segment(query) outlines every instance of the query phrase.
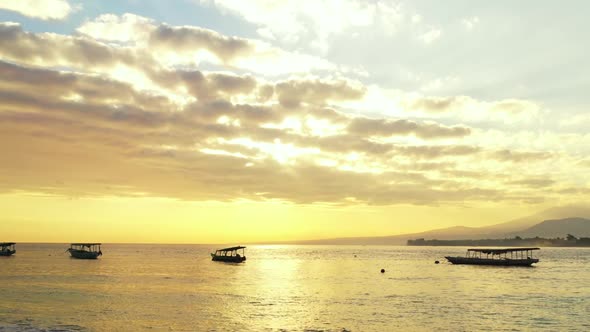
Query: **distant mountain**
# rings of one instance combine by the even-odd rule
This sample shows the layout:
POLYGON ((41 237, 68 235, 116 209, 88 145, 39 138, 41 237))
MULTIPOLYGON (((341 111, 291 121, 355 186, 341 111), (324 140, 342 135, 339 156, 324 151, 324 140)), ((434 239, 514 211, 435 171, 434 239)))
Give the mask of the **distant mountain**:
POLYGON ((538 224, 524 230, 513 233, 516 235, 523 237, 534 237, 536 236, 549 238, 564 237, 568 234, 571 234, 577 237, 590 237, 590 219, 580 218, 565 218, 567 219, 551 220, 546 220, 538 224))
POLYGON ((534 226, 545 220, 552 220, 563 219, 564 217, 575 216, 590 219, 590 205, 570 205, 551 208, 529 216, 494 225, 480 228, 485 230, 490 233, 506 233, 517 232, 534 226))
POLYGON ((517 236, 526 237, 565 237, 568 233, 580 237, 590 236, 590 206, 580 205, 572 205, 561 207, 553 208, 531 216, 489 226, 475 227, 457 226, 416 233, 375 237, 351 237, 281 242, 284 243, 305 244, 364 245, 405 245, 407 240, 423 238, 427 239, 450 240, 481 239, 499 239, 517 236), (564 215, 576 215, 581 217, 573 217, 562 219, 564 215))
MULTIPOLYGON (((485 228, 481 228, 460 226, 455 226, 453 227, 438 229, 424 232, 407 234, 396 235, 377 237, 351 237, 326 239, 310 240, 296 241, 297 244, 323 244, 346 245, 405 245, 408 239, 424 238, 433 239, 431 238, 442 239, 468 239, 489 236, 488 232, 485 228)), ((502 232, 502 234, 508 233, 507 230, 506 232, 502 232)))

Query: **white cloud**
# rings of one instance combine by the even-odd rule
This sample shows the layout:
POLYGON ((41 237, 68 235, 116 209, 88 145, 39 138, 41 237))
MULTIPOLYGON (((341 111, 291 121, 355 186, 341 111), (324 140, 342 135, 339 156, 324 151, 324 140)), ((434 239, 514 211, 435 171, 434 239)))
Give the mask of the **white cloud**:
POLYGON ((471 30, 480 22, 479 17, 475 16, 469 18, 465 18, 461 21, 463 25, 467 30, 471 30))
POLYGON ((267 28, 260 28, 256 30, 258 34, 259 35, 264 38, 270 40, 275 40, 276 38, 271 30, 267 28))
POLYGON ((438 29, 433 28, 418 37, 418 38, 426 44, 430 44, 435 41, 441 37, 442 31, 438 29))
POLYGON ((559 122, 560 126, 564 128, 571 129, 579 128, 580 129, 587 128, 590 124, 590 114, 578 114, 564 119, 559 122))
POLYGON ((445 76, 447 77, 438 78, 431 80, 428 81, 424 83, 420 86, 420 90, 426 92, 431 92, 447 88, 450 86, 456 85, 460 80, 458 77, 452 76, 445 76))
POLYGON ((287 43, 296 43, 312 41, 316 48, 325 49, 327 40, 331 36, 342 33, 351 28, 374 26, 379 26, 384 33, 394 33, 402 17, 400 6, 384 1, 369 2, 358 0, 343 1, 339 0, 297 0, 273 1, 263 0, 243 1, 221 0, 200 0, 201 3, 211 4, 222 9, 240 16, 246 20, 262 27, 259 32, 262 37, 267 38, 271 35, 287 43))
POLYGON ((155 28, 155 22, 149 18, 127 13, 120 16, 112 14, 104 14, 91 21, 87 21, 77 29, 78 32, 98 40, 114 41, 119 42, 128 42, 140 40, 147 40, 150 34, 155 28))
POLYGON ((46 20, 60 20, 64 19, 76 9, 70 5, 67 0, 7 0, 0 2, 0 9, 3 9, 17 12, 25 16, 46 20))
POLYGON ((422 16, 417 14, 416 14, 414 15, 413 15, 411 19, 412 23, 416 24, 421 22, 422 20, 422 16))
MULTIPOLYGON (((374 85, 366 86, 366 91, 361 99, 348 101, 342 100, 335 103, 345 109, 365 109, 377 114, 392 117, 399 117, 415 119, 443 119, 447 121, 480 125, 493 123, 499 125, 521 126, 541 124, 546 113, 542 105, 529 100, 517 99, 507 99, 492 101, 486 101, 467 96, 460 95, 444 97, 440 97, 414 92, 409 92, 393 89, 387 89, 374 85)), ((444 78, 432 81, 435 86, 447 84, 453 84, 454 78, 444 78)))

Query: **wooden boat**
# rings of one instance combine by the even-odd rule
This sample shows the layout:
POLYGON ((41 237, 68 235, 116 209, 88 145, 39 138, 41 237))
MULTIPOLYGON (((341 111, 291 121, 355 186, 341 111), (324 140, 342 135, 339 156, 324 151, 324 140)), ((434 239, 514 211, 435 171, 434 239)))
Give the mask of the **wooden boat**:
POLYGON ((72 243, 69 249, 65 251, 69 252, 72 258, 83 259, 96 259, 103 254, 100 247, 102 243, 72 243))
POLYGON ((15 247, 15 243, 13 242, 2 242, 4 243, 0 243, 0 256, 10 256, 16 253, 15 247))
POLYGON ((231 262, 240 263, 246 260, 245 251, 243 250, 247 247, 239 246, 231 247, 222 249, 218 249, 215 253, 211 253, 212 261, 231 262), (239 253, 240 249, 242 254, 239 253))
POLYGON ((446 259, 453 264, 487 265, 504 266, 530 266, 535 263, 539 263, 539 259, 533 258, 533 251, 541 249, 539 248, 505 248, 503 249, 468 249, 465 257, 449 256, 445 256, 446 259))

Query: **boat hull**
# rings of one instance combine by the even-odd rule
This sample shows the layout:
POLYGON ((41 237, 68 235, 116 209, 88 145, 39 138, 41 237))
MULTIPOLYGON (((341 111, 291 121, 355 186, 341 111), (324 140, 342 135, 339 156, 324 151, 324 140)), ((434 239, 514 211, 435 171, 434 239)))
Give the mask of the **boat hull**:
POLYGON ((504 266, 530 266, 535 263, 539 263, 539 259, 530 258, 526 259, 497 259, 475 258, 462 257, 444 256, 448 261, 453 264, 476 265, 481 265, 504 266))
POLYGON ((72 258, 81 259, 96 259, 102 254, 99 252, 91 252, 79 250, 71 250, 70 248, 69 252, 72 258))
POLYGON ((4 251, 0 251, 0 256, 10 256, 16 253, 16 250, 2 250, 4 251))
POLYGON ((228 262, 235 263, 240 263, 245 261, 247 257, 243 256, 217 256, 213 254, 211 254, 212 258, 212 261, 228 262))

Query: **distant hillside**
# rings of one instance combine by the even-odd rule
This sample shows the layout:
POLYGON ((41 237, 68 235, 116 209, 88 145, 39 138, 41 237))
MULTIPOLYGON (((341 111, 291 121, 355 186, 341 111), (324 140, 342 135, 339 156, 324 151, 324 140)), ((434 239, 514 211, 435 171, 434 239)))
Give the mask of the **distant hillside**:
POLYGON ((417 239, 460 240, 497 239, 512 238, 516 236, 527 237, 543 237, 550 238, 565 237, 568 233, 580 237, 590 236, 590 219, 580 218, 570 218, 554 220, 547 220, 540 223, 537 221, 533 222, 528 218, 524 218, 513 221, 484 227, 470 227, 458 226, 417 233, 377 237, 355 237, 297 241, 296 244, 323 244, 346 245, 405 245, 407 241, 417 239))
POLYGON ((322 244, 345 245, 405 245, 408 239, 421 238, 454 239, 467 239, 481 236, 483 231, 479 228, 459 226, 439 229, 424 232, 407 234, 396 235, 377 237, 353 237, 297 241, 294 243, 299 244, 322 244))
POLYGON ((462 246, 477 247, 484 246, 507 247, 590 247, 590 237, 582 237, 578 238, 573 236, 566 236, 568 237, 550 238, 537 237, 529 238, 523 238, 519 237, 500 239, 486 239, 464 240, 426 240, 424 239, 408 240, 407 245, 410 246, 462 246))
MULTIPOLYGON (((283 242, 281 243, 302 244, 356 245, 405 245, 408 241, 422 238, 442 240, 497 239, 511 238, 516 236, 525 237, 546 237, 550 238, 563 237, 570 234, 580 237, 590 236, 590 219, 579 217, 573 217, 562 219, 555 219, 539 222, 544 215, 552 216, 569 210, 565 207, 551 209, 535 215, 489 226, 479 227, 473 227, 457 226, 416 233, 376 237, 353 237, 295 241, 283 242)), ((590 208, 577 206, 571 206, 570 210, 582 213, 590 218, 590 208)))
POLYGON ((567 219, 551 220, 546 220, 522 231, 515 232, 512 234, 524 237, 545 237, 549 238, 558 237, 564 237, 568 234, 571 234, 577 237, 590 237, 590 219, 580 218, 565 218, 567 219))
POLYGON ((575 216, 582 218, 590 219, 590 205, 579 205, 570 205, 551 208, 529 216, 490 226, 482 227, 481 229, 489 233, 499 234, 503 232, 510 234, 513 232, 518 232, 534 226, 545 220, 558 220, 563 219, 566 217, 575 216))
POLYGON ((546 237, 550 238, 563 237, 570 234, 580 237, 590 236, 590 205, 569 205, 549 209, 533 215, 493 225, 481 227, 475 227, 457 226, 416 233, 373 237, 354 237, 276 242, 264 242, 279 244, 317 244, 340 245, 405 245, 408 241, 422 238, 427 239, 450 240, 488 239, 497 239, 512 238, 516 236, 525 237, 546 237), (562 219, 565 216, 579 216, 562 219))

